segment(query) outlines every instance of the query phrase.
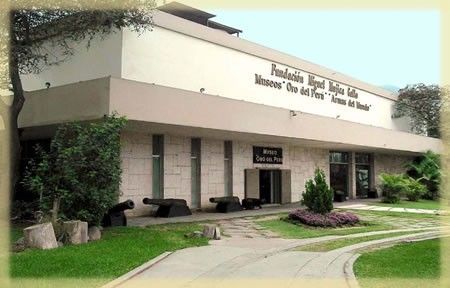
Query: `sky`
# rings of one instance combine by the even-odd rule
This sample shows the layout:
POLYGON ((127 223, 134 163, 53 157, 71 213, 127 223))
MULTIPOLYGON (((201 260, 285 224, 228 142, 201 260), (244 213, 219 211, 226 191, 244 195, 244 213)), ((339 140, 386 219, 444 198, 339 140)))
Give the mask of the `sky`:
POLYGON ((378 86, 391 86, 402 88, 409 84, 419 83, 432 84, 438 84, 440 79, 440 16, 439 11, 427 10, 379 10, 375 11, 361 10, 289 10, 214 10, 204 9, 217 16, 211 20, 242 30, 241 38, 281 51, 326 67, 378 86))

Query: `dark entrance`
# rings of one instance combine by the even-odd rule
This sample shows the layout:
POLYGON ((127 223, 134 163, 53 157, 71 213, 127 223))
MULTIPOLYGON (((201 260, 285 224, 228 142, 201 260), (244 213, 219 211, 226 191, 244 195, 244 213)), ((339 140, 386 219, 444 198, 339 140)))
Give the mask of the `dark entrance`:
POLYGON ((335 195, 335 199, 337 199, 336 194, 343 193, 344 197, 348 197, 349 178, 349 174, 348 153, 344 152, 330 152, 330 185, 333 190, 335 195))
POLYGON ((356 153, 355 156, 356 187, 356 196, 359 198, 367 198, 369 190, 371 185, 370 180, 370 175, 371 171, 370 164, 370 154, 360 153, 356 153))
POLYGON ((264 201, 265 204, 274 203, 281 203, 281 170, 259 170, 259 175, 260 199, 264 201))

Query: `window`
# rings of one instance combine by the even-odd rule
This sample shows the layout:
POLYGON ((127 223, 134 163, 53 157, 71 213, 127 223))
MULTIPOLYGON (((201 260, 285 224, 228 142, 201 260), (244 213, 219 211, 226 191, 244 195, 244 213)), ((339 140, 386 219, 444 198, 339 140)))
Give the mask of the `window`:
POLYGON ((358 164, 370 164, 370 155, 366 153, 355 153, 355 163, 358 164))
POLYGON ((225 188, 224 188, 226 197, 227 196, 232 196, 233 194, 233 181, 232 172, 233 174, 232 165, 233 165, 232 158, 232 141, 225 141, 224 144, 224 182, 225 188))
POLYGON ((330 160, 329 158, 330 163, 343 164, 347 164, 349 159, 348 154, 347 152, 330 152, 330 160))
POLYGON ((153 135, 152 140, 152 195, 154 199, 160 199, 164 198, 164 135, 153 135))

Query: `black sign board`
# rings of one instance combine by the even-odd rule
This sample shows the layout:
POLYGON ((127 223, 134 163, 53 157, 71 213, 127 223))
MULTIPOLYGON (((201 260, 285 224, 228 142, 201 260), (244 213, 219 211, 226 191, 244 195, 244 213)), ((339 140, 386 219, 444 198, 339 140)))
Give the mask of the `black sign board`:
POLYGON ((253 146, 253 163, 274 164, 282 164, 282 148, 265 147, 253 146))

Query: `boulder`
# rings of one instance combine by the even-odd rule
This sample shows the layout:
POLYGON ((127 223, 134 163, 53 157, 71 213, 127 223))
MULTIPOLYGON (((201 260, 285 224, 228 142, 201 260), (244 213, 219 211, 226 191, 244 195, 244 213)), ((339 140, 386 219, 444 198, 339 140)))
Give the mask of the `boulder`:
POLYGON ((186 233, 184 236, 187 238, 199 238, 203 237, 203 233, 200 231, 193 231, 195 232, 186 233))
POLYGON ((101 238, 101 231, 99 227, 95 226, 92 226, 88 228, 88 239, 89 241, 93 241, 100 240, 101 238))
POLYGON ((58 247, 54 231, 53 226, 50 222, 47 223, 39 224, 28 227, 24 229, 24 240, 25 246, 30 248, 47 249, 52 249, 58 247))
POLYGON ((220 229, 219 227, 215 227, 214 240, 220 240, 221 238, 221 234, 220 229))
POLYGON ((19 238, 13 245, 12 248, 13 253, 14 252, 20 252, 25 250, 26 249, 24 237, 19 238))
POLYGON ((63 232, 65 236, 65 241, 66 243, 75 244, 80 244, 87 243, 88 239, 88 223, 77 220, 73 221, 69 221, 63 222, 63 232))
POLYGON ((203 236, 207 238, 212 239, 214 238, 216 225, 210 224, 205 224, 203 227, 203 236))

